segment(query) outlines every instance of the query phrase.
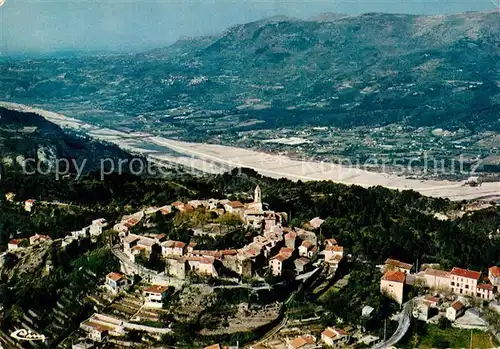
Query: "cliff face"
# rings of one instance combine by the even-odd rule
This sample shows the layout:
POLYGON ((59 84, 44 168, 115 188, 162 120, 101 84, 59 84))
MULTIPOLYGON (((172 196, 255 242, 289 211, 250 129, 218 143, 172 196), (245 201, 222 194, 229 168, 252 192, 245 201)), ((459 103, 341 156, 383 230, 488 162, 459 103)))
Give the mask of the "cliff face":
MULTIPOLYGON (((101 159, 109 158, 116 159, 120 158, 129 159, 131 155, 114 146, 107 145, 94 141, 85 136, 69 133, 38 115, 31 113, 24 113, 0 108, 0 154, 4 166, 14 166, 19 165, 26 159, 32 159, 47 166, 52 165, 59 159, 67 159, 71 165, 83 163, 85 171, 96 170, 100 169, 101 159)), ((29 163, 33 165, 34 161, 29 163)))

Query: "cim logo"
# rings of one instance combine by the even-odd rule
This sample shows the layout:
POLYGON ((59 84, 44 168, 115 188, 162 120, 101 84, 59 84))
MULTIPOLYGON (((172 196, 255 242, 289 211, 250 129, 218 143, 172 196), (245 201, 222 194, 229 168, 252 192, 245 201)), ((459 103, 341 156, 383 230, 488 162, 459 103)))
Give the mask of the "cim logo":
POLYGON ((45 341, 46 339, 45 335, 41 335, 31 331, 24 329, 19 329, 11 333, 11 337, 23 341, 45 341))

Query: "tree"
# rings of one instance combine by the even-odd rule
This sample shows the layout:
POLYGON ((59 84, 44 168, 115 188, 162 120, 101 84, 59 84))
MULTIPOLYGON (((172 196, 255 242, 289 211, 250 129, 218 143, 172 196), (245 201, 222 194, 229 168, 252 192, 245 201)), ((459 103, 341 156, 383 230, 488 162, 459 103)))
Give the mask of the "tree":
POLYGON ((441 316, 438 321, 438 327, 441 329, 447 329, 451 327, 451 321, 447 318, 445 316, 441 316))

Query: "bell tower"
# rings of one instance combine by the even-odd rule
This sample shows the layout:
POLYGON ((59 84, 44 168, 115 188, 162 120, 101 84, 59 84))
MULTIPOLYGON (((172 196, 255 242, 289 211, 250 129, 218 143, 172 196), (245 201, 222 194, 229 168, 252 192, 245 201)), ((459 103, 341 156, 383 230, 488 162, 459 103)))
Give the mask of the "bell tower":
POLYGON ((261 190, 259 186, 257 185, 254 192, 254 203, 261 203, 261 190))

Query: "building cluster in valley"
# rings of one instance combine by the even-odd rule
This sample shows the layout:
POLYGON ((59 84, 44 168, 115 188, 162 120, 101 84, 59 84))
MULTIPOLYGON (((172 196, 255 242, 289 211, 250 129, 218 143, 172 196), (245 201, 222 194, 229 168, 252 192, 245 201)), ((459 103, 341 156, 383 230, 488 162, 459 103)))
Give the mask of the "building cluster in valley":
POLYGON ((470 270, 457 267, 453 267, 450 271, 430 267, 426 267, 419 271, 415 270, 414 265, 393 259, 387 259, 384 266, 384 273, 380 282, 380 290, 401 305, 405 300, 409 287, 416 286, 429 289, 431 294, 423 297, 417 307, 421 318, 426 321, 433 315, 438 308, 442 309, 449 320, 454 321, 461 315, 465 313, 466 307, 469 299, 477 299, 483 301, 491 301, 496 298, 500 284, 500 267, 494 266, 489 268, 488 275, 484 275, 479 271, 470 270))

